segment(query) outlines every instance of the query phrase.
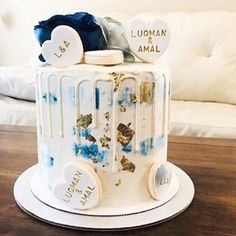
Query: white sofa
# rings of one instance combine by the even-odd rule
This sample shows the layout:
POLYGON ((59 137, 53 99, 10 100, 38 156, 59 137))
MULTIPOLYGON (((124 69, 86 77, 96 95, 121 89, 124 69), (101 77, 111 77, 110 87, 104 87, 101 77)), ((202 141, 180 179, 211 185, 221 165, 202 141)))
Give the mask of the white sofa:
MULTIPOLYGON (((159 17, 163 18, 168 22, 171 32, 171 37, 170 44, 167 50, 161 58, 159 63, 168 65, 172 70, 173 90, 171 109, 171 119, 170 134, 204 137, 231 138, 236 138, 236 33, 235 29, 236 21, 236 12, 222 12, 175 13, 155 14, 142 15, 139 17, 159 17)), ((28 90, 16 82, 18 78, 14 78, 14 82, 3 82, 1 75, 5 73, 4 68, 0 68, 0 94, 5 94, 0 96, 0 123, 22 125, 35 125, 35 106, 34 102, 24 101, 19 99, 11 98, 5 95, 14 96, 20 98, 27 98, 24 94, 16 95, 17 91, 28 90), (1 78, 3 84, 8 83, 8 90, 1 86, 1 78), (12 87, 14 87, 13 95, 11 93, 12 87)), ((22 68, 30 73, 29 67, 22 68)), ((28 80, 34 81, 34 76, 28 80)))

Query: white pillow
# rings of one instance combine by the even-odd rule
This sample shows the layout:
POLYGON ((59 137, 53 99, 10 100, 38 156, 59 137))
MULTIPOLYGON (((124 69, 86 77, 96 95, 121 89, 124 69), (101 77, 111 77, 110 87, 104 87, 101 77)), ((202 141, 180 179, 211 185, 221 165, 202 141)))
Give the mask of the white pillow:
POLYGON ((0 94, 7 96, 13 97, 19 99, 34 101, 35 101, 35 86, 36 74, 34 70, 30 67, 22 66, 23 67, 17 66, 19 67, 0 67, 0 94))

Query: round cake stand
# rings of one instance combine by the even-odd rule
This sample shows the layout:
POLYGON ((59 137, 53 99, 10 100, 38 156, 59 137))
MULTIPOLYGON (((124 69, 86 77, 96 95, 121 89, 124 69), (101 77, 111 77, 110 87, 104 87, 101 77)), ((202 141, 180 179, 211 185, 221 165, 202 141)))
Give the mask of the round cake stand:
POLYGON ((75 214, 59 210, 51 207, 45 204, 36 198, 31 191, 30 184, 32 177, 36 171, 36 166, 31 167, 21 174, 15 183, 14 188, 14 196, 17 203, 22 210, 34 217, 45 222, 56 225, 69 228, 101 231, 118 230, 124 230, 152 225, 166 221, 176 216, 185 210, 189 206, 193 199, 194 195, 194 186, 190 178, 186 173, 176 166, 173 165, 173 170, 178 177, 180 185, 179 190, 171 200, 164 204, 154 209, 139 213, 120 216, 95 216, 75 214))

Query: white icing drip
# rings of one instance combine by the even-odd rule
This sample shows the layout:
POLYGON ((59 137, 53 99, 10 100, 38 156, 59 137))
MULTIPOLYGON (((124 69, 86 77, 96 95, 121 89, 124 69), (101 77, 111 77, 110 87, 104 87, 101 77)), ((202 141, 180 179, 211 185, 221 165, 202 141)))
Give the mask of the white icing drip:
MULTIPOLYGON (((94 128, 97 127, 97 122, 98 116, 97 118, 96 103, 96 90, 97 82, 100 81, 108 81, 104 79, 104 80, 99 79, 97 80, 94 79, 92 83, 91 81, 91 89, 93 91, 92 94, 92 122, 94 128)), ((89 79, 84 79, 86 80, 83 80, 78 83, 77 82, 76 89, 75 93, 76 95, 76 118, 79 118, 80 116, 80 86, 82 82, 90 81, 89 79)), ((76 140, 77 144, 80 144, 80 128, 81 127, 77 126, 77 136, 76 140)))
MULTIPOLYGON (((158 79, 156 79, 155 82, 154 93, 153 102, 152 106, 153 105, 152 117, 153 129, 152 128, 153 134, 152 132, 153 142, 154 148, 158 147, 157 146, 158 127, 158 99, 159 101, 158 96, 158 85, 159 87, 158 79)), ((155 76, 156 78, 156 75, 155 76)))
POLYGON ((39 80, 37 80, 38 94, 38 104, 40 112, 40 118, 39 116, 41 127, 41 132, 42 142, 44 142, 45 138, 45 131, 44 124, 44 120, 43 116, 44 110, 42 106, 43 104, 41 90, 42 92, 42 83, 41 79, 42 79, 40 75, 37 79, 39 80))
MULTIPOLYGON (((76 114, 76 119, 77 119, 80 117, 80 84, 84 81, 80 81, 80 82, 76 84, 75 94, 76 98, 75 98, 76 114)), ((77 125, 77 120, 76 121, 75 120, 76 128, 76 143, 79 144, 80 144, 80 127, 81 126, 77 125)))
POLYGON ((37 116, 37 141, 38 149, 37 147, 38 157, 38 162, 39 166, 38 170, 40 175, 42 175, 42 170, 41 166, 42 160, 40 150, 40 144, 43 143, 44 143, 44 125, 42 113, 43 113, 42 104, 41 87, 41 76, 42 72, 36 74, 36 98, 37 116))
POLYGON ((48 76, 47 79, 47 92, 46 90, 47 96, 47 106, 48 122, 48 135, 51 139, 52 135, 52 126, 51 113, 50 98, 50 89, 49 78, 52 76, 48 76))
POLYGON ((39 85, 39 80, 41 73, 39 75, 37 72, 36 77, 36 90, 35 88, 36 96, 36 107, 37 123, 37 128, 38 144, 39 142, 39 137, 43 136, 42 135, 42 125, 40 121, 41 113, 40 107, 39 96, 39 90, 38 83, 39 85))
POLYGON ((92 112, 91 110, 92 114, 92 127, 95 128, 97 127, 97 117, 96 102, 96 86, 97 82, 98 81, 95 80, 91 81, 92 99, 92 112))
MULTIPOLYGON (((116 154, 117 152, 117 124, 117 100, 119 87, 116 92, 113 92, 113 103, 112 108, 113 109, 112 114, 113 120, 112 124, 113 128, 112 133, 113 137, 112 139, 113 145, 113 149, 112 166, 112 171, 113 173, 117 173, 118 171, 118 158, 116 154)), ((132 77, 126 76, 122 78, 121 77, 121 81, 125 81, 123 80, 130 78, 128 79, 133 79, 135 82, 136 80, 132 78, 134 77, 131 75, 132 77)), ((115 86, 115 82, 113 82, 113 91, 114 91, 115 86)), ((137 101, 136 104, 138 103, 137 101)), ((138 84, 140 84, 139 82, 138 84)))
POLYGON ((168 103, 167 98, 167 87, 168 87, 166 82, 166 78, 164 74, 164 73, 162 74, 163 78, 164 85, 163 88, 164 89, 163 96, 163 104, 162 119, 162 135, 163 137, 166 136, 166 115, 168 103))
MULTIPOLYGON (((117 126, 117 108, 116 103, 117 105, 117 99, 118 93, 117 91, 113 93, 113 101, 112 110, 113 108, 112 114, 113 122, 112 127, 113 125, 112 133, 113 137, 112 140, 113 144, 112 145, 113 149, 112 164, 112 171, 113 173, 117 173, 118 171, 118 162, 116 153, 117 151, 117 139, 116 135, 117 131, 116 132, 117 126)), ((114 82, 114 86, 115 88, 115 84, 114 82)))
POLYGON ((140 106, 141 108, 140 99, 140 91, 141 79, 136 82, 136 96, 137 98, 135 111, 136 115, 135 130, 135 148, 136 152, 139 152, 140 150, 140 124, 141 126, 140 117, 140 106))
POLYGON ((165 79, 166 89, 166 93, 165 108, 166 106, 165 111, 165 135, 167 138, 168 134, 168 129, 169 117, 170 119, 169 115, 170 101, 169 90, 170 86, 169 88, 170 84, 169 81, 165 74, 163 74, 163 75, 165 79))
POLYGON ((166 110, 165 105, 166 90, 166 86, 164 74, 162 74, 162 78, 161 76, 163 83, 163 90, 162 105, 162 111, 161 118, 162 116, 161 120, 162 118, 161 131, 161 136, 163 137, 165 133, 165 108, 166 110))
POLYGON ((39 96, 38 85, 39 75, 37 72, 36 77, 36 87, 35 91, 36 95, 36 108, 37 124, 37 135, 38 137, 41 136, 40 125, 40 121, 39 119, 40 115, 39 100, 39 96))
POLYGON ((59 135, 62 137, 64 137, 64 127, 63 112, 63 104, 62 89, 62 84, 63 76, 59 79, 58 88, 58 101, 60 106, 59 111, 60 109, 60 130, 59 135))
POLYGON ((169 81, 168 96, 168 122, 167 126, 168 132, 169 134, 170 120, 170 113, 171 99, 171 90, 172 86, 171 81, 169 81))

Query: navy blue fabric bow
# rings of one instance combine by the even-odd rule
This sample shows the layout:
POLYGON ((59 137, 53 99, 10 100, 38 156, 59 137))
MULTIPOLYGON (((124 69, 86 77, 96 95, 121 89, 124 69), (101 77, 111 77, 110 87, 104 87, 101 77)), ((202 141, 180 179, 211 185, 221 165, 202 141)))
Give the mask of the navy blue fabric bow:
MULTIPOLYGON (((34 31, 38 41, 41 47, 46 40, 51 40, 51 34, 54 28, 60 25, 66 25, 71 27, 76 30, 79 34, 85 51, 98 50, 104 49, 107 47, 105 38, 102 32, 102 28, 95 22, 95 17, 89 13, 83 12, 78 12, 78 13, 66 15, 57 15, 53 16, 47 20, 38 22, 40 23, 34 27, 34 31)), ((40 55, 39 58, 41 61, 45 62, 45 61, 42 55, 40 55)))

